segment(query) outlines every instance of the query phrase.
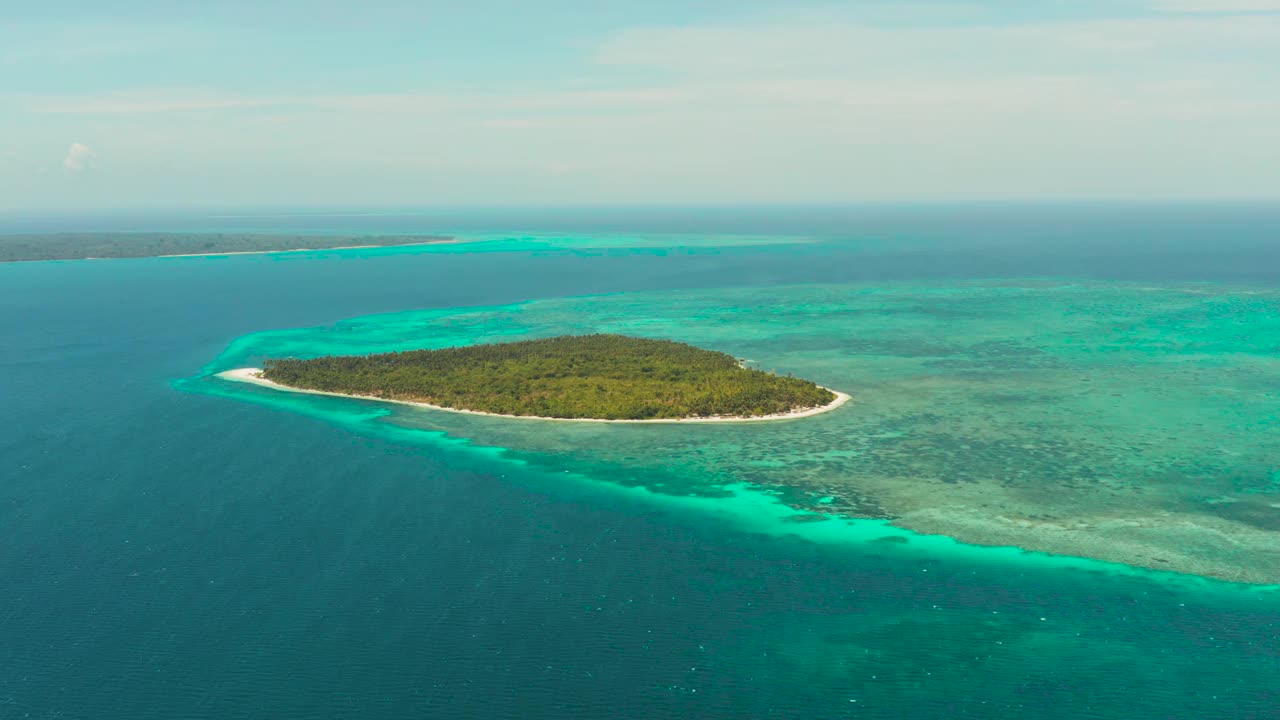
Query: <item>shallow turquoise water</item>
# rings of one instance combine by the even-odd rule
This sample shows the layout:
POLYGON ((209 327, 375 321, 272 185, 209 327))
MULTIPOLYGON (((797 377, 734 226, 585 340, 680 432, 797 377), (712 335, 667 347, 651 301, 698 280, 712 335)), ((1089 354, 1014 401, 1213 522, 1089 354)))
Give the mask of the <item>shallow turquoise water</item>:
MULTIPOLYGON (((861 481, 898 461, 908 479, 944 448, 958 477, 929 487, 1019 509, 1064 499, 984 476, 1006 452, 1055 489, 1068 465, 1078 477, 1072 495, 1106 490, 1108 502, 1072 507, 1096 515, 1119 500, 1257 527, 1259 517, 1215 509, 1270 494, 1263 468, 1274 447, 1274 282, 1245 247, 1232 272, 1212 272, 1166 248, 1130 263, 1081 258, 1062 247, 991 264, 980 249, 953 248, 947 269, 861 240, 771 244, 657 242, 641 249, 611 238, 608 242, 466 251, 312 253, 292 256, 0 266, 0 419, 7 431, 0 440, 0 717, 864 717, 1277 718, 1280 605, 1274 589, 917 535, 875 519, 816 521, 785 503, 873 515, 920 493, 892 494, 894 474, 854 494, 827 481, 844 471, 861 481), (855 392, 860 404, 804 424, 716 428, 571 428, 399 411, 336 399, 287 397, 202 377, 265 352, 378 347, 407 323, 417 323, 431 344, 551 333, 586 325, 691 339, 855 392), (983 453, 961 453, 936 437, 937 427, 990 440, 983 453), (1009 447, 997 441, 1032 418, 1047 447, 1009 447), (905 386, 944 400, 928 419, 899 391, 905 386), (1064 395, 1062 383, 1090 375, 1108 391, 1064 395), (891 443, 932 427, 931 441, 894 457, 891 443), (1051 280, 1065 256, 1097 271, 1051 280), (1159 477, 1108 484, 1098 479, 1141 470, 1159 477), (782 477, 802 488, 792 495, 768 488, 782 477), (1203 407, 1194 417, 1175 412, 1191 396, 1203 407), (1100 318, 1119 319, 1099 346, 1100 318)), ((1139 213, 1125 227, 1154 233, 1161 221, 1139 213)))
MULTIPOLYGON (((1079 282, 1005 279, 992 281, 780 286, 612 294, 493 307, 416 311, 349 320, 321 328, 260 332, 235 341, 207 370, 211 372, 258 363, 262 357, 361 354, 567 334, 611 332, 679 340, 732 353, 769 370, 791 372, 855 395, 856 403, 822 417, 765 426, 628 427, 517 422, 390 407, 385 421, 433 430, 575 468, 586 465, 664 494, 723 494, 723 485, 749 483, 783 495, 795 506, 856 517, 893 518, 898 524, 987 544, 1004 544, 1268 584, 1280 584, 1280 490, 1275 483, 1280 438, 1275 389, 1280 383, 1280 293, 1263 286, 1190 283, 1079 282)), ((217 379, 183 386, 304 411, 318 405, 338 413, 345 401, 293 397, 217 379)))

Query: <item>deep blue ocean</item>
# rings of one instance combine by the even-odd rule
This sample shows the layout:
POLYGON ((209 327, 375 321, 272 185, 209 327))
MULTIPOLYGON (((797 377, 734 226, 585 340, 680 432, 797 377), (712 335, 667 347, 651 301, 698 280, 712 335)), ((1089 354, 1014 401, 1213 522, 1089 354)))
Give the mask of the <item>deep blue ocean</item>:
POLYGON ((804 235, 818 242, 789 245, 659 243, 646 247, 505 246, 493 251, 441 253, 353 251, 201 258, 0 264, 0 718, 142 719, 147 718, 1219 718, 1280 719, 1280 595, 1210 580, 1185 591, 1150 578, 857 554, 807 541, 750 534, 695 511, 634 501, 589 484, 564 482, 557 468, 512 464, 495 455, 358 434, 318 419, 175 389, 237 338, 259 330, 325 325, 350 317, 418 308, 449 308, 624 291, 875 280, 1038 276, 1280 283, 1280 206, 1139 207, 1084 206, 645 210, 145 213, 68 217, 0 216, 0 233, 128 229, 370 233, 555 234, 804 235))

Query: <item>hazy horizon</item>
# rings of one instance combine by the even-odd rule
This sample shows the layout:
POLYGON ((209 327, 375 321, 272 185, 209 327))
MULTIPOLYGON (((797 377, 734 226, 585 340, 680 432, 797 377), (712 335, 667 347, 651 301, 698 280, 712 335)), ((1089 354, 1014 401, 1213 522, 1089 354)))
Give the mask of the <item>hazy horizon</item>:
POLYGON ((0 207, 0 217, 47 216, 72 212, 108 216, 134 214, 194 214, 209 213, 211 217, 273 217, 294 213, 317 217, 409 213, 508 211, 546 212, 567 211, 599 212, 610 211, 780 211, 815 209, 838 210, 861 210, 922 208, 955 209, 991 207, 1024 208, 1085 207, 1137 208, 1171 206, 1182 208, 1247 207, 1280 207, 1280 197, 1272 198, 1227 197, 1171 198, 1054 197, 1046 198, 1015 198, 991 197, 963 199, 936 198, 851 201, 798 201, 681 202, 519 203, 488 203, 484 202, 441 204, 389 203, 342 203, 218 204, 128 205, 105 207, 0 207))
POLYGON ((867 1, 778 5, 766 2, 653 3, 485 0, 472 4, 379 2, 361 6, 295 2, 154 6, 146 0, 101 3, 57 0, 9 12, 0 39, 0 211, 268 206, 553 206, 903 203, 1120 200, 1137 202, 1280 201, 1280 97, 1273 90, 1280 64, 1280 3, 1275 0, 1148 0, 1018 3, 990 0, 949 3, 867 1))

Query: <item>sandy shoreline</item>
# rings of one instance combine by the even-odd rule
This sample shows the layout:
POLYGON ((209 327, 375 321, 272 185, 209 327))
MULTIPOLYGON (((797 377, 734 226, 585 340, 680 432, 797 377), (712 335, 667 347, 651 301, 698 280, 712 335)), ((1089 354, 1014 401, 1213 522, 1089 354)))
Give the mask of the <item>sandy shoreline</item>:
POLYGON ((334 250, 363 249, 402 247, 413 247, 429 245, 456 244, 463 241, 457 238, 449 238, 437 240, 429 240, 421 242, 389 244, 372 244, 315 248, 296 248, 273 250, 216 252, 183 254, 171 254, 151 256, 139 256, 139 258, 84 258, 93 260, 110 259, 138 259, 142 257, 171 258, 198 257, 215 257, 237 255, 266 254, 301 252, 320 252, 334 250))
POLYGON ((249 383, 281 391, 305 394, 320 395, 398 404, 456 413, 513 419, 558 421, 633 424, 720 423, 731 423, 781 421, 809 417, 829 412, 843 405, 851 399, 847 394, 826 388, 837 396, 833 402, 825 406, 786 413, 753 417, 700 417, 677 419, 647 419, 643 420, 576 418, 559 418, 523 415, 509 415, 446 407, 413 401, 391 400, 374 396, 365 396, 297 388, 276 383, 260 376, 262 369, 250 367, 225 371, 217 374, 218 377, 233 381, 249 383))

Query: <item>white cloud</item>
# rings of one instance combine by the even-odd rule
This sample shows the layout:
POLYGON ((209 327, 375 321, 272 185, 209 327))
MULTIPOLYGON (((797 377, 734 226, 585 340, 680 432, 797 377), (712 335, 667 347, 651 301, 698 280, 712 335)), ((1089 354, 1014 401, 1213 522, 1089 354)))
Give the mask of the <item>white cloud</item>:
POLYGON ((655 69, 702 77, 773 74, 883 77, 919 68, 934 76, 976 67, 995 75, 1065 69, 1080 74, 1116 69, 1101 64, 1142 54, 1149 59, 1178 62, 1199 53, 1243 52, 1274 53, 1280 40, 1280 17, 1175 17, 1161 16, 1143 19, 991 26, 883 28, 852 22, 724 26, 652 27, 623 32, 601 47, 598 58, 602 64, 655 69))
POLYGON ((226 110, 280 106, 298 101, 294 98, 279 96, 254 96, 219 93, 197 90, 155 88, 142 92, 120 92, 86 96, 38 96, 22 98, 21 102, 29 112, 56 114, 129 114, 219 110, 226 110))
MULTIPOLYGON (((466 91, 423 90, 379 93, 250 93, 170 87, 81 96, 0 95, 0 135, 9 119, 25 112, 57 144, 90 113, 96 130, 111 137, 112 171, 132 180, 101 188, 123 202, 183 202, 213 187, 222 202, 422 202, 719 202, 1034 197, 1280 197, 1280 97, 1273 90, 1280 54, 1280 16, 1184 14, 1125 19, 993 25, 876 25, 808 15, 743 22, 638 28, 607 36, 577 69, 572 83, 522 86, 520 93, 477 82, 466 91)), ((74 145, 65 165, 70 172, 87 167, 89 155, 73 160, 74 145)))
POLYGON ((62 163, 64 168, 70 172, 79 173, 84 171, 92 166, 92 160, 95 154, 88 146, 75 141, 70 146, 62 163))
POLYGON ((212 46, 212 36, 207 29, 166 23, 78 22, 71 18, 59 17, 57 21, 35 22, 15 21, 6 16, 4 23, 0 23, 0 67, 8 65, 29 65, 42 70, 51 66, 101 62, 114 59, 173 53, 212 46))
POLYGON ((1239 13, 1262 12, 1280 12, 1280 0, 1156 0, 1151 6, 1158 11, 1178 13, 1239 13))

